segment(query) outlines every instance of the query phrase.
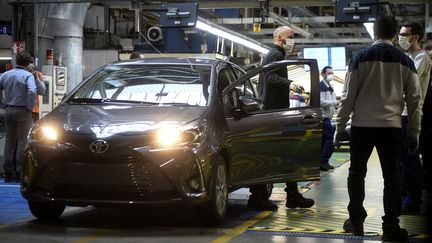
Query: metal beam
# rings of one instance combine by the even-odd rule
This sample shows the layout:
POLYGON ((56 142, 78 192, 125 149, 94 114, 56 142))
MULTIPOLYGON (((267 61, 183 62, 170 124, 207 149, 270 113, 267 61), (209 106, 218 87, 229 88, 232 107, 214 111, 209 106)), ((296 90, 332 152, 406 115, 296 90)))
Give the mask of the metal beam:
MULTIPOLYGON (((373 40, 370 38, 315 38, 311 39, 307 38, 295 38, 295 42, 299 44, 339 44, 360 43, 373 43, 373 40)), ((264 38, 266 39, 255 39, 258 41, 264 44, 271 44, 273 43, 273 39, 269 38, 264 38)))
POLYGON ((269 13, 270 17, 274 19, 274 21, 275 21, 283 25, 286 25, 291 27, 295 33, 297 33, 307 38, 311 37, 312 34, 290 22, 282 16, 281 16, 276 13, 272 11, 269 11, 269 13))
MULTIPOLYGON (((199 9, 215 9, 238 8, 260 8, 260 1, 252 1, 248 0, 238 1, 232 1, 228 0, 222 1, 209 1, 199 0, 199 9)), ((49 3, 109 3, 109 4, 113 3, 126 2, 134 4, 134 3, 139 4, 141 1, 137 0, 69 0, 8 0, 8 3, 13 4, 26 4, 49 3)), ((335 0, 270 0, 269 5, 271 7, 275 7, 302 6, 306 7, 313 6, 335 6, 335 0)), ((428 2, 428 0, 378 0, 382 3, 399 4, 424 4, 428 2)), ((151 1, 151 3, 147 3, 143 4, 147 8, 160 8, 160 6, 163 1, 151 1)))
MULTIPOLYGON (((319 28, 312 28, 310 27, 308 31, 313 34, 316 33, 318 34, 328 32, 345 34, 346 33, 367 33, 364 27, 339 27, 331 28, 333 27, 319 28)), ((269 35, 273 33, 274 29, 272 28, 263 28, 258 32, 249 31, 245 34, 252 35, 269 35)))
POLYGON ((131 0, 84 0, 8 0, 6 1, 10 4, 38 4, 57 3, 107 3, 112 4, 121 3, 125 4, 126 3, 130 4, 131 0))
MULTIPOLYGON (((333 16, 319 16, 315 17, 292 17, 289 19, 286 17, 283 18, 288 22, 291 21, 291 23, 300 23, 317 22, 334 23, 335 21, 335 17, 333 16)), ((223 24, 227 25, 232 24, 253 24, 254 22, 258 22, 261 20, 257 18, 220 18, 213 21, 218 24, 223 24)), ((268 18, 266 22, 267 23, 275 23, 276 21, 272 18, 268 18)))

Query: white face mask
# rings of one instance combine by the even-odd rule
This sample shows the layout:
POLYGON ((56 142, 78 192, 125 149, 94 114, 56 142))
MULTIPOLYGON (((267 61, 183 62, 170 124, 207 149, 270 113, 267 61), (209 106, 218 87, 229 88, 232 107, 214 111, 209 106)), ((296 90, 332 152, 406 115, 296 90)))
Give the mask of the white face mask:
POLYGON ((288 38, 287 39, 283 39, 285 40, 285 44, 282 44, 282 46, 287 54, 290 54, 293 50, 295 43, 296 42, 292 39, 288 38))
POLYGON ((408 50, 411 46, 412 45, 409 41, 409 37, 407 36, 400 36, 398 42, 400 47, 404 50, 408 50))
POLYGON ((327 81, 329 82, 333 80, 333 75, 327 75, 326 80, 327 81))

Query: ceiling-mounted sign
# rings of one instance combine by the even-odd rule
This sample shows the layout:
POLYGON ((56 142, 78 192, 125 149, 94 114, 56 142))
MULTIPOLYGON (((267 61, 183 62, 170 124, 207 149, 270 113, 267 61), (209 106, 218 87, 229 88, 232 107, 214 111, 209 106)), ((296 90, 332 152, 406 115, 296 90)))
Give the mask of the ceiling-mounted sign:
POLYGON ((17 54, 23 52, 25 49, 25 41, 13 41, 12 44, 12 54, 17 54))
POLYGON ((11 28, 9 24, 0 24, 0 35, 5 35, 9 33, 11 28))

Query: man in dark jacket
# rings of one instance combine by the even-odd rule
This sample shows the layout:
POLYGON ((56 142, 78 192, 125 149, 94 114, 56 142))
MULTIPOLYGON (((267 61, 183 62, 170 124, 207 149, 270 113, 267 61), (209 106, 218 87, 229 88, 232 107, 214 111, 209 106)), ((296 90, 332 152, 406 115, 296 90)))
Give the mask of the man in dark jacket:
MULTIPOLYGON (((295 91, 301 93, 299 86, 295 85, 288 77, 286 67, 282 67, 282 68, 260 75, 260 81, 258 87, 259 95, 264 105, 264 109, 270 110, 272 109, 289 108, 290 104, 289 99, 290 89, 295 91)), ((274 38, 274 45, 263 59, 261 65, 265 65, 277 61, 285 60, 285 55, 291 53, 294 47, 295 41, 293 40, 294 34, 293 30, 287 26, 283 26, 276 28, 273 34, 274 38)), ((276 210, 278 206, 269 199, 273 185, 257 185, 250 188, 251 195, 248 202, 248 207, 258 210, 276 210)), ((287 200, 286 207, 290 208, 294 208, 298 207, 303 208, 308 208, 314 206, 314 200, 305 198, 298 192, 297 182, 286 183, 287 200)))
POLYGON ((419 79, 414 63, 408 56, 393 46, 393 40, 397 35, 398 22, 391 16, 379 16, 374 23, 374 43, 354 56, 349 66, 338 110, 335 140, 337 143, 340 135, 344 133, 348 120, 351 119, 350 142, 350 164, 347 182, 349 201, 348 207, 349 217, 344 223, 343 228, 345 232, 360 235, 364 235, 364 221, 367 216, 367 212, 363 205, 365 197, 365 179, 367 172, 367 164, 374 147, 379 156, 384 183, 384 190, 383 203, 384 213, 382 226, 383 232, 382 241, 406 241, 409 233, 399 225, 399 217, 401 213, 401 187, 400 164, 402 116, 404 101, 407 105, 408 119, 406 144, 411 152, 417 151, 420 129, 421 107, 421 91, 419 79))

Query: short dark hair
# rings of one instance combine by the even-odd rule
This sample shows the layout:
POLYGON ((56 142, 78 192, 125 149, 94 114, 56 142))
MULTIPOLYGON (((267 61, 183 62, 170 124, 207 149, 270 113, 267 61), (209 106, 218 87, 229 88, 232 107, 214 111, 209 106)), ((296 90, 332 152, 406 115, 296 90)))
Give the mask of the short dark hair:
POLYGON ((18 66, 22 66, 25 67, 29 65, 29 64, 33 62, 33 58, 32 57, 29 53, 25 52, 21 52, 16 55, 16 63, 18 66))
POLYGON ((130 58, 131 59, 142 58, 142 54, 140 52, 136 51, 135 51, 131 53, 130 58))
POLYGON ((327 70, 330 69, 334 69, 330 66, 325 66, 322 70, 321 72, 322 74, 326 74, 327 70))
POLYGON ((423 39, 424 35, 424 31, 422 26, 417 22, 411 21, 407 21, 402 24, 403 27, 410 28, 411 34, 415 35, 419 35, 419 42, 423 39))
POLYGON ((374 34, 377 38, 382 39, 391 39, 395 37, 398 32, 399 26, 399 24, 395 18, 391 16, 379 16, 374 22, 374 34))

